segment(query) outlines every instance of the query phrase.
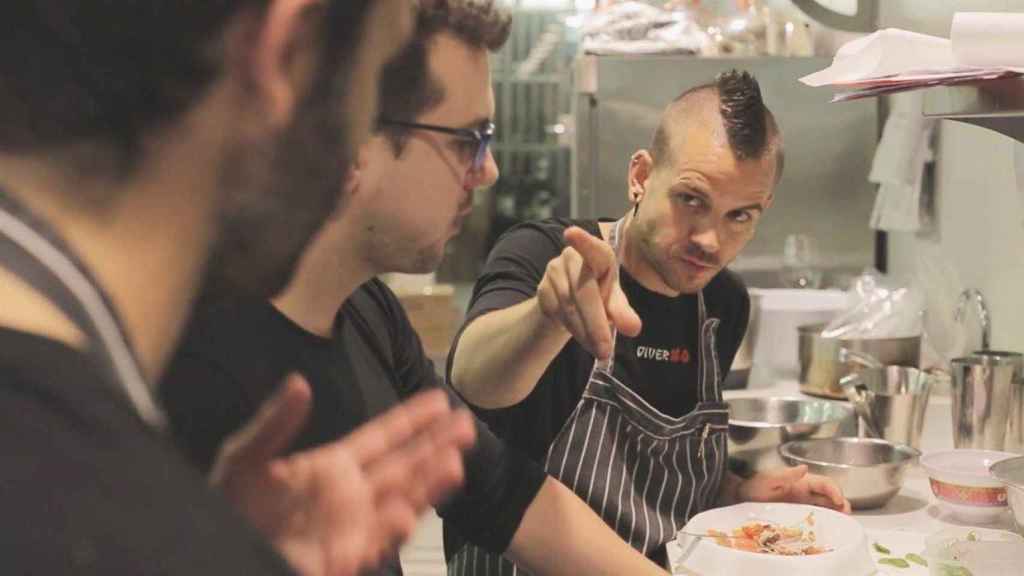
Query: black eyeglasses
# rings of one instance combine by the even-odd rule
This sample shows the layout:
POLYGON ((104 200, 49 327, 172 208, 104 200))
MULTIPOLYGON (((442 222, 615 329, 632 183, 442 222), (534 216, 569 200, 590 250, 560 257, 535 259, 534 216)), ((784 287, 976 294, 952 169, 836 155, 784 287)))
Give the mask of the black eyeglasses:
POLYGON ((468 128, 457 128, 382 118, 378 120, 378 125, 409 129, 430 131, 452 135, 461 140, 474 143, 476 147, 474 153, 472 161, 472 170, 476 171, 482 168, 486 158, 488 148, 495 131, 495 124, 489 121, 482 123, 480 127, 474 129, 468 128))

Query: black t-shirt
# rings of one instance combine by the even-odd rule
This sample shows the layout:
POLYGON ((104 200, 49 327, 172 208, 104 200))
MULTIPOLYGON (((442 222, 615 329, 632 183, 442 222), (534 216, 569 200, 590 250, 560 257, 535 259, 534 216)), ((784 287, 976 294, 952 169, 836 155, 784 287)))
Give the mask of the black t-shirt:
MULTIPOLYGON (((696 295, 665 296, 646 289, 620 267, 621 286, 630 303, 643 321, 642 332, 635 338, 617 335, 614 373, 661 413, 677 417, 692 411, 697 403, 698 347, 698 308, 696 295)), ((549 219, 521 224, 505 233, 489 255, 484 271, 475 285, 464 328, 476 318, 489 312, 509 307, 533 297, 549 261, 561 254, 565 246, 562 232, 573 224, 600 238, 598 222, 594 220, 549 219)), ((550 445, 580 400, 593 366, 594 358, 571 339, 546 370, 532 392, 519 404, 499 410, 474 409, 498 436, 523 449, 541 463, 550 445)), ((703 290, 707 315, 721 319, 716 340, 722 375, 727 373, 746 329, 749 312, 749 296, 741 280, 726 269, 717 275, 703 290)), ((461 330, 449 356, 449 370, 461 330)))
MULTIPOLYGON (((202 300, 160 389, 175 432, 187 453, 204 469, 209 467, 222 441, 251 417, 280 384, 287 373, 298 371, 308 379, 313 393, 312 417, 297 441, 295 449, 322 444, 338 438, 417 391, 442 386, 456 402, 461 402, 437 375, 405 313, 394 294, 378 279, 362 285, 344 304, 335 319, 333 338, 322 338, 300 328, 267 301, 236 294, 208 294, 202 300)), ((466 457, 466 481, 462 490, 439 510, 446 523, 458 529, 445 544, 449 556, 462 547, 461 533, 481 547, 499 553, 505 551, 526 510, 545 479, 544 471, 520 452, 508 449, 478 420, 477 443, 466 457)), ((381 573, 400 573, 397 558, 381 573)))
POLYGON ((114 384, 103 379, 84 355, 55 341, 0 328, 0 453, 4 454, 0 482, 0 519, 0 563, 3 574, 62 574, 93 575, 136 574, 187 575, 208 574, 283 575, 292 573, 282 558, 219 496, 168 441, 146 426, 114 384))

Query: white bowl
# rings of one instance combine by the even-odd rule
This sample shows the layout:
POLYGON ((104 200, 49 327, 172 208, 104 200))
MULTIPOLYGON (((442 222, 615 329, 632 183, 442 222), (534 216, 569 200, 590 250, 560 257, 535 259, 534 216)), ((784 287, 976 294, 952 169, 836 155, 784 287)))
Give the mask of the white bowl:
POLYGON ((709 510, 692 518, 676 538, 680 553, 673 563, 673 567, 691 573, 706 575, 729 574, 783 574, 787 576, 820 576, 824 574, 840 574, 852 576, 866 576, 874 573, 876 569, 868 550, 867 537, 861 524, 849 516, 828 509, 798 504, 776 503, 745 503, 709 510), (786 525, 799 524, 813 511, 817 544, 832 551, 810 556, 780 556, 743 551, 721 546, 712 539, 693 536, 707 534, 710 528, 728 533, 748 522, 765 521, 786 525))
POLYGON ((995 463, 990 469, 993 476, 1005 484, 1007 491, 1007 496, 1018 531, 1024 534, 1024 456, 1018 456, 995 463))
POLYGON ((1004 484, 990 474, 989 469, 994 463, 1016 456, 1012 453, 986 450, 956 449, 925 454, 920 460, 920 465, 928 475, 932 492, 939 507, 962 522, 985 524, 997 521, 1007 509, 1007 496, 1004 484))

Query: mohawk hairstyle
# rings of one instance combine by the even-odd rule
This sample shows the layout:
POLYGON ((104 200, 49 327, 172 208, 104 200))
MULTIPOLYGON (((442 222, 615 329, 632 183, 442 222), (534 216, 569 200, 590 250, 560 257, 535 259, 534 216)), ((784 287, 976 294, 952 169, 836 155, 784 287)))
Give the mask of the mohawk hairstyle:
MULTIPOLYGON (((719 74, 712 82, 689 88, 678 96, 668 107, 654 135, 650 151, 657 163, 669 156, 670 148, 669 132, 679 111, 688 99, 701 93, 712 92, 718 97, 718 107, 731 149, 739 160, 759 159, 767 150, 772 140, 779 132, 774 116, 764 103, 758 81, 747 71, 730 70, 719 74)), ((776 152, 779 156, 779 175, 781 175, 782 150, 779 146, 776 152)))
POLYGON ((746 71, 731 70, 716 76, 715 83, 719 98, 719 109, 728 137, 731 148, 739 159, 759 158, 764 152, 768 138, 769 113, 763 101, 758 82, 746 71))

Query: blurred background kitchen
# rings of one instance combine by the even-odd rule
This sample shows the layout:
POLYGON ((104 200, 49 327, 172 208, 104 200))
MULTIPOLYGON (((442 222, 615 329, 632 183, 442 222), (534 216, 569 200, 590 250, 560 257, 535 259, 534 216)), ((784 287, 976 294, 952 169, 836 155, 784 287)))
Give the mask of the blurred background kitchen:
MULTIPOLYGON (((890 26, 947 38, 954 11, 1024 12, 1024 0, 690 0, 600 3, 593 0, 520 0, 508 3, 515 12, 511 40, 493 62, 497 134, 493 150, 502 175, 493 188, 476 192, 474 211, 435 275, 415 277, 397 275, 386 278, 401 296, 430 353, 441 368, 477 272, 498 235, 518 221, 556 216, 575 217, 619 216, 626 210, 626 164, 632 150, 647 146, 662 107, 686 87, 710 80, 719 71, 740 67, 755 73, 783 131, 787 163, 774 205, 759 227, 758 235, 732 267, 754 289, 804 288, 845 289, 866 269, 873 269, 903 285, 913 284, 922 294, 926 354, 936 363, 981 344, 978 316, 971 308, 960 323, 953 319, 958 296, 966 287, 981 291, 990 314, 992 348, 1024 350, 1024 307, 1018 302, 1024 282, 1024 199, 1015 168, 1015 156, 1024 157, 1020 143, 984 128, 951 121, 893 129, 894 137, 878 150, 885 123, 892 116, 920 118, 920 97, 908 94, 829 105, 829 92, 801 85, 796 78, 828 66, 840 45, 859 36, 890 26), (904 170, 911 176, 904 196, 878 200, 879 182, 904 170)), ((402 556, 408 575, 442 575, 439 520, 430 519, 402 556)), ((756 349, 733 366, 742 373, 756 357, 756 349)), ((733 385, 747 385, 745 372, 733 385)), ((768 306, 789 307, 783 299, 768 306)))

